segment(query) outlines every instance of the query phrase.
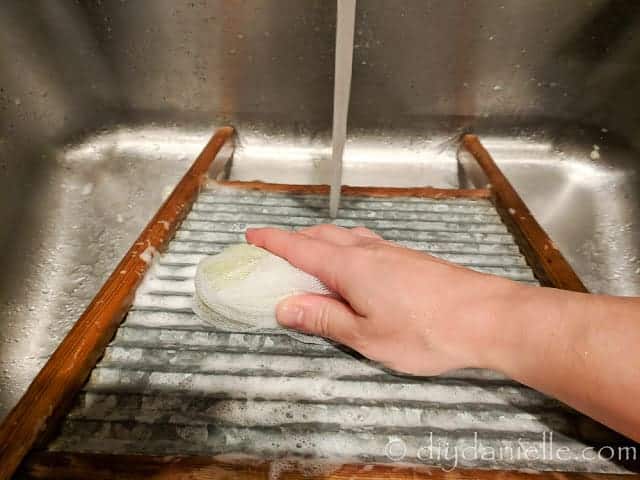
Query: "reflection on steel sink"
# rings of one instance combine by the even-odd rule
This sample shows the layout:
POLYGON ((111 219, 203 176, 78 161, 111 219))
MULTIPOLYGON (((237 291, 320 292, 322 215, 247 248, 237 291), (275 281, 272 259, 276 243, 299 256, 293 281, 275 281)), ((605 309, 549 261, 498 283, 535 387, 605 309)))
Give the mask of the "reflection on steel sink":
MULTIPOLYGON (((207 1, 68 2, 4 2, 0 7, 0 210, 3 273, 0 282, 0 418, 9 410, 160 203, 166 190, 180 178, 216 126, 230 121, 239 129, 239 142, 230 173, 232 178, 303 183, 326 183, 329 151, 335 7, 331 2, 286 0, 275 3, 207 1)), ((573 2, 539 1, 399 1, 369 0, 358 7, 349 136, 345 157, 345 183, 356 185, 428 185, 448 187, 457 186, 456 137, 468 129, 476 132, 590 290, 625 295, 640 295, 640 181, 636 134, 639 126, 636 111, 640 74, 634 37, 640 28, 638 2, 593 1, 577 7, 573 2)))

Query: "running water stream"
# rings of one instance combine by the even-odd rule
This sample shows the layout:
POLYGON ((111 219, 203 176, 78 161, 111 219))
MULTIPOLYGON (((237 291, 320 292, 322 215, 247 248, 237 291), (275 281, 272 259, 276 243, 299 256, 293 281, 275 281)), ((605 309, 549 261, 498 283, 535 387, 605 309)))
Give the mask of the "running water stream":
POLYGON ((337 0, 337 19, 335 57, 332 141, 330 200, 330 214, 333 219, 337 216, 340 200, 342 177, 342 160, 347 130, 347 122, 352 70, 354 32, 356 0, 337 0))

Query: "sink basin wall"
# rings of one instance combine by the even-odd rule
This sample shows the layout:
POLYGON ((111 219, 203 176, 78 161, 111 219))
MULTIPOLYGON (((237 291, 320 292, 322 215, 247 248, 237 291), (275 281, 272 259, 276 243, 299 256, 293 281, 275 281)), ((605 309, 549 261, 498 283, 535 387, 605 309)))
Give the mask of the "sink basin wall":
MULTIPOLYGON (((44 0, 0 3, 0 225, 0 239, 3 270, 0 285, 0 418, 10 409, 160 203, 165 193, 181 176, 216 126, 232 122, 240 133, 231 173, 232 178, 307 183, 326 183, 333 82, 333 41, 335 33, 335 4, 323 0, 229 1, 84 1, 44 0)), ((544 227, 592 291, 625 295, 640 295, 640 181, 637 156, 639 66, 640 3, 633 1, 421 1, 360 0, 358 4, 348 146, 345 153, 344 178, 346 184, 457 186, 456 136, 465 131, 477 131, 544 227)))

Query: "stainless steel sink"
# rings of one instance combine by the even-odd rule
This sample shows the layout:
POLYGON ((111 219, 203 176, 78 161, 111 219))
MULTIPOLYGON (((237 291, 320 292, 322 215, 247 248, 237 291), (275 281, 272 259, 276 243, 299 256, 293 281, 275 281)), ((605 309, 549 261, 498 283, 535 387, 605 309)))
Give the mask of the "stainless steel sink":
MULTIPOLYGON (((232 122, 240 135, 230 174, 234 178, 321 184, 328 180, 335 4, 324 1, 92 1, 74 2, 46 0, 39 2, 3 2, 0 6, 0 210, 3 273, 0 279, 0 417, 5 415, 79 315, 161 201, 205 143, 215 126, 232 122)), ((633 40, 640 32, 640 5, 634 1, 421 1, 359 0, 349 134, 345 160, 345 183, 356 185, 412 185, 457 186, 456 137, 465 130, 477 133, 591 291, 640 296, 640 183, 637 133, 640 123, 636 107, 640 86, 639 42, 633 40)))

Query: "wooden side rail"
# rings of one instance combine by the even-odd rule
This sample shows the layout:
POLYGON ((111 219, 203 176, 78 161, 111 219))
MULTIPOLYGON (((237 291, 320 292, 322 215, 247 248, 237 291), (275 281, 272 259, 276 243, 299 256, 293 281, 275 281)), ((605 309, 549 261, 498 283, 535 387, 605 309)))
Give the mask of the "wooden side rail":
POLYGON ((211 163, 222 146, 234 133, 233 127, 225 127, 218 130, 118 265, 107 281, 35 378, 25 393, 0 426, 0 479, 9 479, 24 457, 36 443, 48 436, 59 420, 66 412, 108 344, 132 303, 135 292, 149 266, 149 261, 156 252, 163 250, 190 209, 206 176, 211 163))
POLYGON ((544 285, 579 292, 587 292, 586 288, 572 268, 543 229, 535 219, 524 202, 496 164, 477 136, 468 134, 462 138, 462 145, 475 158, 490 182, 490 188, 496 207, 504 222, 512 233, 534 271, 544 285))
POLYGON ((283 460, 274 462, 246 459, 232 461, 203 456, 168 456, 44 453, 35 453, 20 472, 22 476, 32 479, 55 479, 84 480, 88 478, 95 480, 125 479, 132 480, 189 480, 200 479, 253 480, 267 480, 275 478, 281 480, 311 480, 315 479, 332 480, 364 479, 369 480, 509 480, 618 480, 628 477, 618 475, 556 472, 527 473, 518 471, 463 469, 446 470, 425 466, 368 464, 325 465, 293 460, 289 461, 283 460))

